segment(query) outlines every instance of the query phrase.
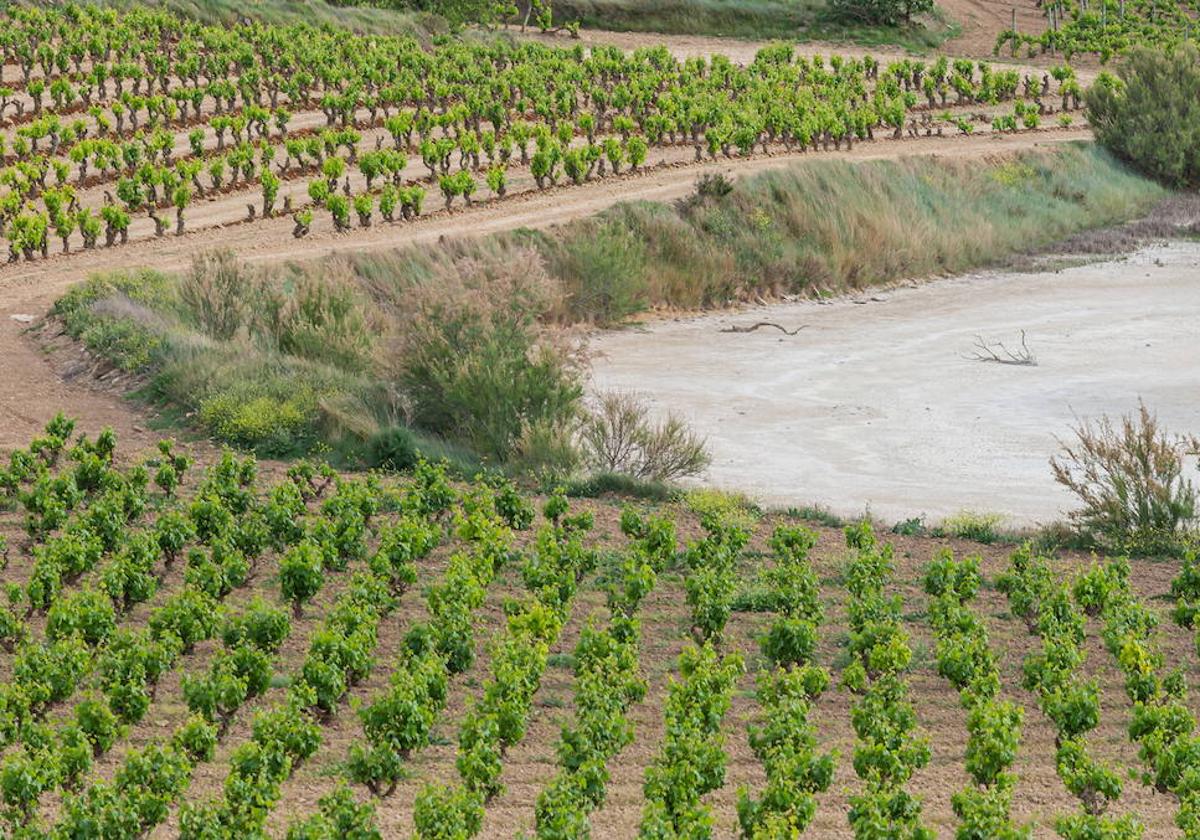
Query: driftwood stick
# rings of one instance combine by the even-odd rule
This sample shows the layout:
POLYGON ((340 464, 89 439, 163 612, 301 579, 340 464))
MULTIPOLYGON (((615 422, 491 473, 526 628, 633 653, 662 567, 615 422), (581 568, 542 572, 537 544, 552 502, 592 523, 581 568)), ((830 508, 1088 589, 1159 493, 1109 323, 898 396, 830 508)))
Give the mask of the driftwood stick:
POLYGON ((1026 334, 1022 329, 1020 349, 1010 350, 1002 342, 986 343, 980 336, 976 336, 975 351, 964 358, 974 361, 989 362, 1007 365, 1026 366, 1037 366, 1036 357, 1027 345, 1026 334))
POLYGON ((807 328, 808 325, 801 325, 794 329, 789 331, 780 324, 772 322, 758 322, 749 326, 743 326, 733 325, 721 329, 721 332, 730 333, 749 333, 764 327, 773 327, 788 336, 794 336, 801 330, 807 328))

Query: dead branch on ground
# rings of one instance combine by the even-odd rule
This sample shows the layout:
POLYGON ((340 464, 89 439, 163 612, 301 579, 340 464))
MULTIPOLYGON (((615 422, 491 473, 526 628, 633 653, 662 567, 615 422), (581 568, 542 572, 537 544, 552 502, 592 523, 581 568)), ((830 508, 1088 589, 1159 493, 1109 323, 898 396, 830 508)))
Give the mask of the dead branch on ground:
POLYGON ((1035 356, 1027 344, 1026 333, 1022 329, 1019 349, 1010 350, 1001 342, 986 343, 981 336, 975 336, 974 352, 963 357, 973 361, 989 362, 1007 365, 1022 366, 1034 366, 1038 364, 1035 356))
POLYGON ((763 327, 773 327, 788 336, 794 336, 801 330, 807 328, 808 325, 801 325, 793 330, 788 330, 778 323, 772 322, 758 322, 752 325, 746 326, 731 325, 728 327, 722 328, 720 332, 733 333, 749 333, 757 330, 763 327))

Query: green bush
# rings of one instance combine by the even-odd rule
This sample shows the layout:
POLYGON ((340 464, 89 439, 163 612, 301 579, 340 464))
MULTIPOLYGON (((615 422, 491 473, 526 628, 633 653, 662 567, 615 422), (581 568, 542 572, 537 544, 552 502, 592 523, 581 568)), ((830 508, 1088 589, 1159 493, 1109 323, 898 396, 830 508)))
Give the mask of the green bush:
POLYGON ((266 454, 284 454, 298 449, 312 422, 316 406, 316 395, 310 390, 301 386, 289 389, 290 393, 263 393, 255 382, 234 380, 229 386, 201 399, 199 409, 199 419, 212 433, 223 440, 251 448, 266 454))
POLYGON ((803 665, 810 661, 817 643, 817 629, 812 622, 799 618, 778 617, 772 624, 767 634, 760 639, 760 650, 775 666, 794 665, 803 665))
POLYGON ((217 340, 230 340, 242 328, 248 315, 248 304, 252 283, 230 250, 220 250, 198 254, 193 257, 191 271, 179 281, 179 293, 181 304, 193 322, 201 331, 217 340))
POLYGON ((934 10, 933 0, 831 0, 830 6, 834 16, 844 21, 878 25, 891 26, 910 23, 914 16, 928 13, 934 10))
POLYGON ((93 305, 102 300, 120 296, 157 310, 168 309, 173 306, 175 298, 172 277, 160 272, 144 270, 137 272, 117 272, 93 275, 84 282, 73 287, 55 303, 52 313, 63 319, 72 335, 89 323, 89 313, 93 305))
POLYGON ((285 275, 281 278, 265 278, 256 289, 252 330, 258 339, 270 341, 280 352, 357 372, 365 370, 371 365, 377 332, 369 322, 365 307, 349 282, 334 274, 330 275, 324 268, 319 274, 285 275))
POLYGON ((484 456, 503 462, 513 455, 528 429, 546 429, 559 425, 577 412, 582 395, 580 371, 570 351, 554 342, 540 321, 557 303, 558 290, 535 252, 520 249, 502 264, 487 266, 464 260, 452 265, 433 281, 409 290, 412 311, 403 327, 403 342, 395 359, 395 377, 412 406, 416 426, 462 441, 484 456))
POLYGON ((404 360, 401 381, 413 402, 417 421, 427 429, 459 438, 484 454, 503 462, 509 457, 527 424, 572 413, 583 392, 574 370, 565 364, 562 357, 543 347, 538 348, 532 325, 514 317, 491 328, 478 321, 453 319, 431 326, 413 353, 404 360))
POLYGON ((1200 49, 1190 43, 1169 50, 1135 49, 1119 67, 1119 80, 1105 73, 1087 92, 1087 116, 1099 142, 1115 154, 1154 178, 1174 187, 1200 187, 1200 49))
POLYGON ((420 457, 415 437, 408 428, 397 426, 392 426, 381 430, 368 441, 366 449, 366 461, 369 468, 396 471, 406 471, 415 467, 420 457))
POLYGON ((934 529, 941 533, 990 545, 1000 539, 999 527, 1004 519, 1000 514, 965 510, 944 519, 939 529, 934 529))
POLYGON ((561 241, 561 247, 552 265, 555 274, 562 277, 569 292, 570 309, 577 319, 605 324, 618 322, 646 307, 648 286, 645 275, 646 249, 641 239, 620 223, 615 222, 587 224, 576 236, 561 241))
POLYGON ((170 276, 147 270, 139 272, 120 272, 96 275, 71 289, 55 303, 53 314, 61 318, 69 335, 83 342, 88 349, 124 371, 142 371, 156 363, 163 343, 162 332, 164 321, 159 313, 172 310, 175 305, 174 287, 170 276))
POLYGON ((144 370, 154 362, 163 343, 162 338, 130 318, 95 315, 77 336, 89 350, 105 359, 123 371, 132 372, 144 370))
POLYGON ((636 498, 654 502, 665 502, 675 500, 680 493, 674 488, 665 484, 637 479, 623 474, 601 472, 567 482, 564 490, 570 497, 600 498, 610 494, 626 498, 636 498))

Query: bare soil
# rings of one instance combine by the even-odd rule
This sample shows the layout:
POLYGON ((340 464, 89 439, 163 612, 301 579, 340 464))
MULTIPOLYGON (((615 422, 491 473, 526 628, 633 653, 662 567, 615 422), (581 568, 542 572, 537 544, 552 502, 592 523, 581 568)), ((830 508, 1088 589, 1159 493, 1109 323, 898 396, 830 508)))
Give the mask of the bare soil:
MULTIPOLYGON (((1001 0, 938 0, 937 4, 948 18, 961 27, 961 32, 934 52, 956 57, 970 57, 1040 68, 1063 62, 1053 56, 1019 57, 1014 59, 1007 51, 996 56, 993 52, 998 35, 1012 25, 1014 11, 1018 31, 1025 33, 1041 33, 1047 28, 1046 16, 1033 2, 1008 3, 1001 0)), ((759 49, 773 42, 769 41, 696 35, 674 35, 582 29, 578 43, 588 47, 595 45, 614 46, 626 50, 655 47, 665 44, 677 58, 708 57, 714 54, 724 54, 737 63, 749 64, 759 49)), ((797 54, 812 56, 844 55, 849 56, 871 55, 885 62, 909 57, 911 53, 901 48, 883 46, 861 47, 839 42, 805 41, 794 45, 797 54)), ((577 43, 563 33, 543 34, 529 30, 522 34, 515 26, 507 30, 526 39, 559 46, 577 43)))

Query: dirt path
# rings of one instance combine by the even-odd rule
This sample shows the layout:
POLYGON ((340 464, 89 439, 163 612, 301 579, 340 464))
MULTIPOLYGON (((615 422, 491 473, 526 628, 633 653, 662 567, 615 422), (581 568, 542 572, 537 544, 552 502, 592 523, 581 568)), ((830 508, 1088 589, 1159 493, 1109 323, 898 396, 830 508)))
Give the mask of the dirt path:
MULTIPOLYGON (((1027 0, 936 0, 938 4, 947 16, 962 27, 960 35, 946 42, 940 50, 946 54, 980 57, 991 57, 998 34, 1012 27, 1014 20, 1018 31, 1024 33, 1042 33, 1046 28, 1046 18, 1037 6, 1027 0)), ((1058 63, 1047 56, 1037 61, 1043 65, 1058 63)))
POLYGON ((916 155, 950 158, 989 157, 1091 137, 1087 129, 1049 129, 1011 135, 935 137, 858 143, 850 151, 797 153, 699 163, 682 163, 648 169, 637 175, 564 186, 542 192, 530 190, 501 201, 477 201, 472 208, 460 207, 451 212, 437 211, 438 201, 432 194, 428 200, 433 211, 411 222, 392 224, 377 222, 373 227, 340 234, 316 224, 311 235, 298 241, 291 236, 292 220, 282 218, 196 230, 185 235, 133 241, 124 246, 52 255, 47 259, 0 267, 0 307, 47 305, 65 289, 94 272, 137 266, 172 271, 187 267, 193 254, 209 248, 229 248, 249 263, 318 257, 344 250, 381 250, 425 243, 445 237, 478 236, 521 227, 542 228, 589 216, 617 203, 636 200, 667 201, 689 193, 700 174, 716 171, 739 177, 808 161, 896 159, 916 155))
POLYGON ((22 325, 12 320, 9 316, 29 310, 31 301, 10 300, 0 306, 0 440, 0 454, 26 445, 55 413, 62 411, 82 421, 79 430, 92 434, 108 425, 116 431, 125 451, 140 451, 151 447, 158 438, 147 429, 145 418, 128 401, 114 395, 95 391, 81 384, 62 381, 33 343, 21 335, 22 325))

